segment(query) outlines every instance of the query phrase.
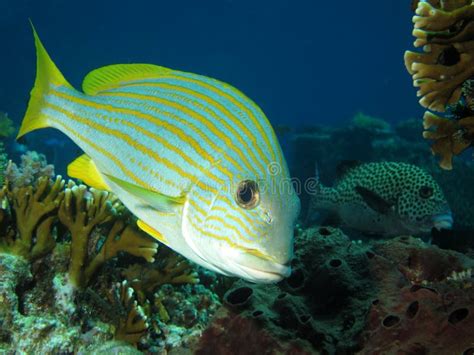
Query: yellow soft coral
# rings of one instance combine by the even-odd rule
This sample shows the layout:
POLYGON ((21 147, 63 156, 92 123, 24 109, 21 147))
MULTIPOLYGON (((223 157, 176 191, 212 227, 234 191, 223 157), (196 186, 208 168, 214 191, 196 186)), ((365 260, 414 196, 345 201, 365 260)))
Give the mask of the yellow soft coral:
POLYGON ((81 288, 86 286, 94 274, 104 262, 116 256, 121 251, 126 252, 152 262, 158 246, 153 240, 132 226, 125 226, 124 221, 119 218, 124 207, 113 194, 81 185, 70 183, 68 188, 66 188, 64 201, 61 205, 58 212, 59 219, 69 230, 71 234, 71 258, 69 268, 69 274, 70 282, 75 286, 81 288), (100 233, 95 238, 91 237, 98 227, 107 223, 113 224, 98 252, 91 244, 97 244, 100 233))
POLYGON ((16 235, 11 233, 4 238, 2 248, 30 260, 34 260, 44 255, 52 250, 55 246, 55 242, 52 231, 54 222, 56 218, 55 214, 64 196, 63 188, 64 186, 64 180, 59 175, 54 182, 49 177, 43 177, 38 180, 36 187, 30 186, 10 189, 7 184, 4 191, 3 203, 8 203, 13 210, 16 223, 16 235))

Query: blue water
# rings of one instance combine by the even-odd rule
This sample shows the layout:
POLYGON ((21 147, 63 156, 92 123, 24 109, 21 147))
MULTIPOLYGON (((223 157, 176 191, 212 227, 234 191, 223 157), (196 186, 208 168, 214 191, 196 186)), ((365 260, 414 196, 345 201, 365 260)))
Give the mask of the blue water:
POLYGON ((280 0, 264 1, 240 0, 120 1, 1 0, 0 5, 0 39, 3 53, 0 57, 0 110, 6 111, 19 122, 25 110, 29 91, 33 85, 35 69, 34 47, 28 18, 32 19, 46 47, 62 72, 73 85, 79 88, 83 77, 92 69, 112 63, 147 62, 208 75, 229 82, 246 93, 262 107, 274 124, 318 123, 339 124, 349 120, 355 112, 360 111, 392 121, 420 116, 422 110, 417 103, 416 95, 403 63, 403 52, 411 47, 412 14, 409 1, 388 0, 375 2, 347 1, 280 0))

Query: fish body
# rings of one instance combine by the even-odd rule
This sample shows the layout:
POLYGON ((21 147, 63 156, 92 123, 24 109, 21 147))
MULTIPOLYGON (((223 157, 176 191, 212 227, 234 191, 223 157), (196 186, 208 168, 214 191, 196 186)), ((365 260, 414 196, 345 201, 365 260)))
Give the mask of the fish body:
POLYGON ((362 164, 355 162, 346 162, 340 169, 338 180, 333 187, 325 187, 320 184, 312 200, 312 210, 325 210, 335 214, 342 225, 368 234, 374 234, 386 236, 394 236, 406 234, 415 234, 430 232, 433 227, 439 229, 443 228, 448 229, 452 227, 453 220, 451 211, 440 187, 430 174, 418 167, 410 164, 397 162, 377 162, 362 164))
POLYGON ((270 124, 259 107, 237 89, 220 81, 199 75, 147 64, 112 65, 95 70, 87 75, 83 83, 83 93, 69 85, 50 58, 35 32, 35 42, 37 50, 37 78, 19 136, 38 128, 53 127, 68 135, 85 153, 69 166, 67 174, 81 179, 92 186, 112 191, 138 219, 139 227, 174 250, 202 266, 223 274, 237 276, 256 282, 275 282, 290 274, 289 262, 293 252, 293 226, 299 211, 299 200, 292 188, 281 193, 276 187, 290 177, 280 146, 270 124), (274 165, 278 166, 278 172, 268 168, 274 165))

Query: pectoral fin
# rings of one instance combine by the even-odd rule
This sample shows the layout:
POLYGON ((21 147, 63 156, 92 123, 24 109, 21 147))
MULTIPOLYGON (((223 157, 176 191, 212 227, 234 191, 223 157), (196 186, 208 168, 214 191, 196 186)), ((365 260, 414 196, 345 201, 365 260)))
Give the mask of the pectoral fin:
POLYGON ((174 213, 176 208, 184 204, 185 200, 185 196, 180 196, 176 197, 168 196, 156 191, 151 190, 123 180, 117 178, 110 175, 103 174, 108 178, 114 183, 129 193, 141 199, 150 206, 158 211, 166 213, 174 213))
POLYGON ((366 204, 375 211, 382 214, 387 214, 391 209, 394 204, 384 199, 376 193, 371 190, 361 186, 356 186, 355 188, 356 192, 360 195, 366 204))
POLYGON ((75 178, 82 180, 86 184, 97 189, 105 190, 110 192, 110 187, 106 183, 103 178, 103 177, 92 160, 88 155, 84 154, 76 159, 68 165, 67 170, 68 175, 75 178))

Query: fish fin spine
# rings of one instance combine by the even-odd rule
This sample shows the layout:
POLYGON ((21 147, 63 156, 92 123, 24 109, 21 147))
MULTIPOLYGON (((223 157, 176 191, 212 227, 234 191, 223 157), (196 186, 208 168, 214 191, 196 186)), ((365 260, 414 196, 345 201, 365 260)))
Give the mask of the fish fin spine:
POLYGON ((67 172, 70 177, 76 178, 82 180, 86 184, 94 188, 103 190, 110 191, 110 188, 105 181, 92 159, 88 155, 84 154, 75 159, 72 163, 70 163, 67 168, 67 172))
POLYGON ((19 138, 25 134, 34 130, 51 126, 47 117, 42 111, 44 104, 45 98, 49 91, 52 85, 59 86, 64 86, 72 88, 51 59, 40 39, 32 23, 31 22, 36 50, 37 64, 37 71, 34 86, 31 92, 27 110, 19 131, 17 138, 19 138))

